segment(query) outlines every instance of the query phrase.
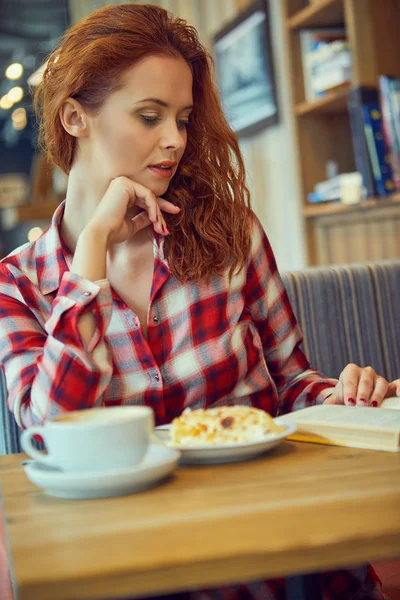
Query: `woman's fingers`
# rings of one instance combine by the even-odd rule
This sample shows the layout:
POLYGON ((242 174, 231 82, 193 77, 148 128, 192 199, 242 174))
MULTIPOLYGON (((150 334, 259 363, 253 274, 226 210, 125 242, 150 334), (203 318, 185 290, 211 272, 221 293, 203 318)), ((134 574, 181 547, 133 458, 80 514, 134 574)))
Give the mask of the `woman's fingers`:
POLYGON ((152 224, 155 231, 164 236, 169 234, 162 210, 176 215, 181 210, 165 199, 156 197, 151 190, 125 176, 121 176, 112 180, 95 213, 94 220, 97 226, 105 230, 111 243, 126 239, 128 227, 129 235, 133 235, 138 231, 152 224), (135 215, 131 221, 130 209, 135 206, 143 209, 144 214, 135 215))
POLYGON ((393 381, 389 384, 387 392, 385 397, 391 397, 400 396, 400 379, 398 379, 393 381))
POLYGON ((376 376, 374 389, 372 392, 369 402, 370 406, 379 407, 386 396, 389 386, 387 380, 380 376, 376 376))
POLYGON ((357 365, 353 364, 348 364, 342 372, 338 381, 342 384, 337 386, 337 392, 342 395, 342 400, 343 404, 355 405, 356 403, 357 393, 360 376, 360 369, 357 365))
POLYGON ((148 213, 145 211, 143 211, 131 219, 131 230, 132 236, 136 234, 139 231, 151 225, 151 221, 150 221, 148 213))
POLYGON ((130 206, 136 205, 145 209, 149 216, 149 218, 152 223, 156 223, 159 219, 160 209, 155 195, 147 188, 136 182, 124 177, 124 182, 126 186, 126 189, 130 197, 129 202, 130 206))
POLYGON ((361 369, 358 387, 357 391, 356 400, 357 405, 363 406, 367 406, 374 390, 375 386, 376 373, 372 367, 366 367, 361 369))
POLYGON ((377 375, 375 371, 372 367, 362 368, 350 363, 342 372, 338 383, 335 389, 334 396, 343 404, 353 406, 379 406, 391 390, 391 386, 395 391, 397 381, 390 384, 382 377, 377 375))
POLYGON ((375 371, 372 367, 366 367, 361 370, 361 374, 359 382, 356 401, 358 406, 369 406, 378 407, 382 402, 387 392, 389 385, 387 381, 382 377, 377 375, 375 371))
POLYGON ((157 200, 160 207, 163 211, 173 214, 175 214, 179 213, 181 209, 177 206, 170 202, 158 196, 157 200))
POLYGON ((136 205, 144 209, 148 215, 149 220, 153 225, 155 230, 162 235, 166 235, 169 233, 163 214, 162 216, 161 208, 167 212, 177 213, 180 209, 164 199, 157 198, 153 192, 147 188, 124 177, 127 191, 130 196, 129 205, 136 205))

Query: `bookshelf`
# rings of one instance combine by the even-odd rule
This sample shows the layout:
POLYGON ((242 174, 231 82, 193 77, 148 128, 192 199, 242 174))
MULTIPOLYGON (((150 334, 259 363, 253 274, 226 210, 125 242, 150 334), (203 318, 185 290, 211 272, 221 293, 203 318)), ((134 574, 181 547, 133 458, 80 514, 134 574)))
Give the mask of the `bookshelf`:
POLYGON ((400 76, 400 0, 295 0, 283 0, 284 25, 289 61, 292 101, 296 138, 296 150, 299 166, 299 185, 303 202, 303 214, 307 238, 309 264, 314 265, 371 260, 400 257, 400 194, 394 194, 390 197, 370 198, 357 205, 344 205, 336 203, 309 204, 306 196, 312 192, 316 183, 326 179, 326 162, 333 159, 338 165, 340 173, 356 171, 346 96, 351 86, 376 86, 380 74, 400 76), (300 40, 300 30, 316 27, 334 27, 345 26, 352 57, 352 83, 340 87, 311 102, 307 101, 305 93, 300 40))
POLYGON ((343 215, 353 213, 364 213, 371 209, 375 209, 391 207, 398 205, 400 206, 400 194, 394 194, 389 198, 375 198, 369 199, 364 202, 358 204, 348 205, 337 203, 308 204, 308 205, 304 207, 303 213, 306 218, 313 218, 322 216, 339 215, 343 215))
POLYGON ((55 211, 59 204, 59 202, 54 201, 50 202, 48 201, 41 205, 26 205, 15 208, 17 222, 20 223, 32 221, 37 220, 48 220, 50 221, 55 211))
POLYGON ((327 114, 338 113, 342 113, 346 111, 347 101, 347 95, 350 87, 347 85, 339 91, 328 93, 325 96, 318 100, 313 102, 301 102, 295 105, 295 112, 297 116, 313 113, 327 114))
POLYGON ((343 22, 344 18, 344 0, 319 0, 321 1, 305 5, 301 2, 292 2, 290 7, 292 16, 288 17, 287 22, 288 27, 292 30, 309 27, 322 27, 343 22))

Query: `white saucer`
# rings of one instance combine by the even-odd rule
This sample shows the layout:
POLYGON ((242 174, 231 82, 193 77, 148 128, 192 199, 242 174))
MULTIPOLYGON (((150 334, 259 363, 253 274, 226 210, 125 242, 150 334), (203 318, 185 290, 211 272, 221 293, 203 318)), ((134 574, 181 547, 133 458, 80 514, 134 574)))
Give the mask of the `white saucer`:
POLYGON ((237 444, 184 446, 172 445, 170 441, 169 429, 169 425, 160 426, 155 428, 155 435, 168 447, 180 451, 181 455, 180 463, 185 464, 212 464, 233 462, 245 460, 255 457, 277 446, 296 430, 297 426, 295 422, 284 422, 277 418, 273 420, 279 425, 285 427, 285 431, 281 433, 267 433, 263 439, 252 442, 236 443, 237 444))
POLYGON ((27 477, 37 486, 43 488, 48 495, 71 499, 82 499, 108 497, 129 494, 141 491, 155 484, 172 472, 176 467, 181 453, 174 449, 161 445, 151 445, 141 464, 131 468, 97 473, 93 472, 81 473, 67 473, 60 470, 43 465, 35 461, 26 462, 23 466, 27 477))

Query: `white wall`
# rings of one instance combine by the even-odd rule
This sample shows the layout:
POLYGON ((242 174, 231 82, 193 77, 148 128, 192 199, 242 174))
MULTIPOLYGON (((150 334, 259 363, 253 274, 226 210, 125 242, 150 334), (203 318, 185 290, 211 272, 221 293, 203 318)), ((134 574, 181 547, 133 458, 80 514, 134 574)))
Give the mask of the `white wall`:
MULTIPOLYGON (((245 161, 252 198, 253 208, 263 224, 272 244, 280 270, 284 271, 302 268, 306 263, 306 253, 305 240, 301 210, 302 203, 298 183, 297 164, 295 158, 294 121, 291 111, 291 105, 286 48, 284 40, 284 27, 281 0, 269 0, 272 43, 280 116, 280 123, 250 138, 239 140, 245 161)), ((237 0, 161 0, 152 2, 172 11, 175 15, 186 19, 198 29, 202 41, 210 48, 213 34, 237 14, 237 0)), ((103 0, 70 0, 72 18, 74 22, 103 5, 120 3, 103 0)))
POLYGON ((248 176, 253 192, 253 200, 255 211, 263 224, 272 244, 280 270, 298 269, 304 267, 306 262, 306 252, 302 213, 301 212, 302 200, 299 193, 297 166, 295 155, 294 120, 292 115, 286 50, 284 39, 282 8, 280 0, 270 0, 270 19, 276 83, 280 113, 280 123, 267 129, 258 135, 242 142, 241 147, 246 160, 248 176))

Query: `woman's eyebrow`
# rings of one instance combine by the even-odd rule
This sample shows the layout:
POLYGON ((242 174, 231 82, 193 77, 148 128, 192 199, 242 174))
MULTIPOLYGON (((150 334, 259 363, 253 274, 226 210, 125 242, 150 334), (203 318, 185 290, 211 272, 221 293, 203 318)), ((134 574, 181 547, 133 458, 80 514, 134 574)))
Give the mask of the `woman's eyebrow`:
MULTIPOLYGON (((168 103, 165 102, 160 99, 154 98, 146 98, 135 103, 137 104, 147 102, 151 102, 167 108, 169 107, 168 103)), ((193 105, 189 105, 185 107, 181 110, 186 110, 193 109, 193 105)))

